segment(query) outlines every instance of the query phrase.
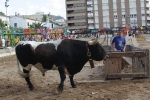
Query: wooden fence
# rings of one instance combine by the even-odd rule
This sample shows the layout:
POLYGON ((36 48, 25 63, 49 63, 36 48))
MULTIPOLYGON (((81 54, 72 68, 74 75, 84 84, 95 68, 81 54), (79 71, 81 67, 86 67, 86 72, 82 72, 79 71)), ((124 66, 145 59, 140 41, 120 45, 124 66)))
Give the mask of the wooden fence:
POLYGON ((126 52, 124 52, 114 51, 110 50, 110 46, 104 46, 105 49, 107 53, 108 56, 109 54, 109 58, 106 60, 105 65, 105 79, 109 79, 126 78, 148 78, 149 76, 149 50, 147 49, 143 49, 139 48, 129 45, 127 45, 126 52), (120 73, 122 72, 122 68, 125 68, 127 64, 128 65, 132 66, 131 67, 131 72, 127 73, 120 73))

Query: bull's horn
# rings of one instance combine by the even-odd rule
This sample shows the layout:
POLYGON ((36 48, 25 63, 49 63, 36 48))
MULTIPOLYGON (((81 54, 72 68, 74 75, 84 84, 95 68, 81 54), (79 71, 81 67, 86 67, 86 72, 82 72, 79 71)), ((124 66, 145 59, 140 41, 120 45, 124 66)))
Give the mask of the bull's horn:
POLYGON ((106 33, 104 39, 100 44, 103 44, 105 42, 106 38, 106 33))
POLYGON ((95 45, 98 41, 98 37, 95 39, 93 39, 89 41, 88 42, 89 45, 95 45))

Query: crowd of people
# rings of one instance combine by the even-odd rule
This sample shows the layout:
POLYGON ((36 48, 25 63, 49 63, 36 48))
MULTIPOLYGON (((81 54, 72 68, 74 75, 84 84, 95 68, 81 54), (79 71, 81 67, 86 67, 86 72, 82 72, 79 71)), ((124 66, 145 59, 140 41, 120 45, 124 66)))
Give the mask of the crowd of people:
MULTIPOLYGON (((59 34, 52 33, 51 35, 51 33, 35 35, 28 35, 16 36, 13 41, 14 47, 20 40, 23 41, 33 41, 42 42, 53 41, 61 39, 72 39, 87 38, 92 38, 97 36, 99 37, 104 34, 112 34, 113 37, 114 35, 119 33, 117 33, 119 29, 122 32, 123 36, 128 38, 128 40, 132 42, 132 37, 135 37, 139 35, 139 34, 143 34, 143 33, 147 31, 142 29, 143 28, 138 29, 140 28, 136 26, 137 27, 131 27, 127 25, 125 27, 121 27, 117 30, 109 29, 103 28, 105 29, 98 30, 97 34, 96 32, 94 33, 80 33, 70 34, 70 33, 66 35, 65 36, 62 32, 58 33, 60 32, 56 32, 59 34)), ((6 48, 9 44, 10 42, 11 41, 5 38, 4 40, 4 38, 2 39, 3 47, 6 46, 6 48)), ((111 40, 112 42, 112 39, 111 40)))

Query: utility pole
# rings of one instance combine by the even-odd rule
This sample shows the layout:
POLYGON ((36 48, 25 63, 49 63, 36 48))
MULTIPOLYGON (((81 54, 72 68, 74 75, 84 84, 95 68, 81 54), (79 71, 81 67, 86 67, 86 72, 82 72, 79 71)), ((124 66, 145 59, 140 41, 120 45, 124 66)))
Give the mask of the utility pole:
POLYGON ((7 8, 10 6, 6 3, 10 0, 6 0, 5 4, 6 10, 6 22, 8 28, 7 16, 7 8))

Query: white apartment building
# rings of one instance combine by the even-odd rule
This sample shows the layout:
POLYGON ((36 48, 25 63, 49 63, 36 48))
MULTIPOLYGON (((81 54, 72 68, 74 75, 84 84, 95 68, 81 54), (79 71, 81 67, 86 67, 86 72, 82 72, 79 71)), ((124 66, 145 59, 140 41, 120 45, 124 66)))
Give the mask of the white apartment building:
POLYGON ((66 0, 66 9, 67 19, 68 29, 100 29, 106 27, 110 28, 111 27, 117 27, 124 26, 127 24, 131 26, 135 26, 136 25, 141 26, 145 26, 150 24, 146 21, 150 20, 150 11, 149 0, 66 0))

